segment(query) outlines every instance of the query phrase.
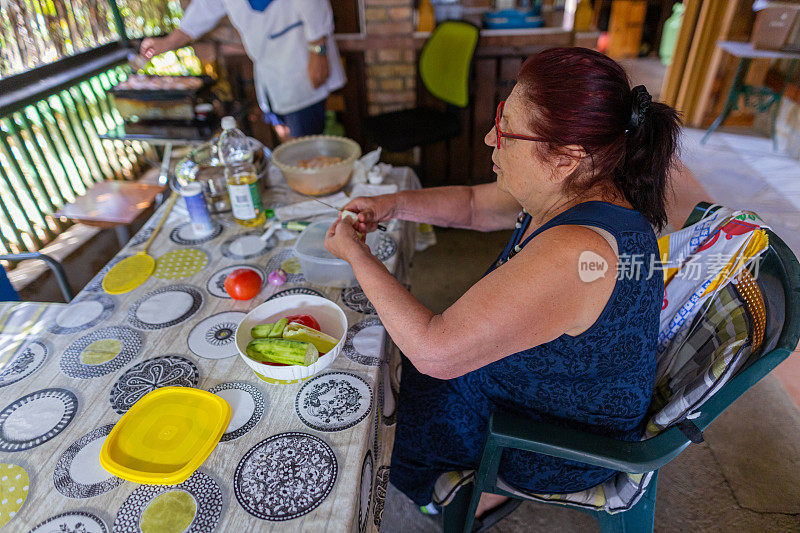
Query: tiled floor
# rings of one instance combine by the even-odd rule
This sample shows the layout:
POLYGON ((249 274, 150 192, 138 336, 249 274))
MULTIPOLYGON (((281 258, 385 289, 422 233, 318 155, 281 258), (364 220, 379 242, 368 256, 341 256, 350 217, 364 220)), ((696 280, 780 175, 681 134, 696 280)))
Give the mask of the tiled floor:
POLYGON ((715 202, 732 207, 749 209, 758 213, 793 250, 796 254, 800 255, 800 161, 773 152, 771 140, 763 138, 729 133, 714 133, 705 146, 698 143, 703 134, 701 130, 685 129, 682 159, 708 194, 715 202))

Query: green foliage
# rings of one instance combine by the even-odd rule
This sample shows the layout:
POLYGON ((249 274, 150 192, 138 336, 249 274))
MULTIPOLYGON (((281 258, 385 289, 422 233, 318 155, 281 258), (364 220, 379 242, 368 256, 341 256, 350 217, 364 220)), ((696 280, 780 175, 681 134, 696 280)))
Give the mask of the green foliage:
POLYGON ((120 34, 114 20, 110 2, 116 1, 124 21, 126 34, 130 39, 167 33, 176 26, 182 14, 178 0, 14 0, 0 3, 0 77, 18 73, 119 39, 120 34))

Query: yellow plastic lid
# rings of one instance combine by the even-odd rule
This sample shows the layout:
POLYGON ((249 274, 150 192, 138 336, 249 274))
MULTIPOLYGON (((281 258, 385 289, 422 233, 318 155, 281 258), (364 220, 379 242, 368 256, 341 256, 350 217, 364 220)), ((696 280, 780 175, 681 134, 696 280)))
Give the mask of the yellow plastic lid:
POLYGON ((189 478, 209 456, 216 446, 227 428, 231 417, 231 407, 221 396, 202 390, 186 387, 164 387, 150 392, 133 405, 114 427, 102 446, 99 459, 103 468, 110 473, 125 480, 143 484, 178 484, 189 478))

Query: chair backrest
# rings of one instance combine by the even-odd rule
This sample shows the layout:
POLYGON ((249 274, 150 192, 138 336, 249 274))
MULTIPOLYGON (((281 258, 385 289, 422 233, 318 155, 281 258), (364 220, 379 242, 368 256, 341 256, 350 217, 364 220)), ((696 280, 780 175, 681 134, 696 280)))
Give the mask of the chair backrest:
MULTIPOLYGON (((752 317, 756 312, 749 301, 745 301, 739 291, 741 285, 748 285, 743 281, 736 284, 730 283, 725 285, 710 299, 706 302, 689 327, 691 332, 682 342, 661 355, 658 362, 657 378, 646 429, 645 437, 649 438, 678 422, 697 409, 714 394, 740 369, 756 347, 754 339, 758 337, 763 338, 763 320, 758 334, 752 317)), ((755 285, 749 273, 745 271, 737 279, 749 279, 755 285)))
MULTIPOLYGON (((746 275, 736 287, 728 287, 709 303, 710 312, 698 319, 692 334, 686 341, 692 347, 692 335, 697 335, 697 344, 703 344, 705 349, 705 373, 694 371, 695 387, 689 394, 676 383, 671 384, 686 397, 670 398, 673 389, 660 382, 654 400, 657 404, 670 401, 672 412, 658 412, 651 418, 647 434, 652 436, 689 413, 700 412, 694 422, 702 430, 738 397, 772 370, 794 350, 800 338, 800 265, 792 252, 778 236, 768 230, 769 248, 755 263, 752 278, 746 275), (700 382, 704 377, 706 390, 700 382), (743 330, 748 338, 743 339, 743 330)), ((704 203, 698 205, 684 226, 694 224, 714 209, 704 203)), ((700 360, 683 358, 685 365, 697 365, 700 360)), ((680 376, 682 369, 676 368, 670 374, 680 376)))
POLYGON ((444 21, 435 28, 423 47, 419 61, 420 76, 425 87, 432 95, 452 105, 463 108, 467 106, 469 101, 469 77, 472 60, 479 36, 479 29, 472 24, 462 21, 444 21))
POLYGON ((0 264, 0 302, 5 301, 20 301, 20 297, 16 291, 13 287, 5 272, 4 268, 0 264))

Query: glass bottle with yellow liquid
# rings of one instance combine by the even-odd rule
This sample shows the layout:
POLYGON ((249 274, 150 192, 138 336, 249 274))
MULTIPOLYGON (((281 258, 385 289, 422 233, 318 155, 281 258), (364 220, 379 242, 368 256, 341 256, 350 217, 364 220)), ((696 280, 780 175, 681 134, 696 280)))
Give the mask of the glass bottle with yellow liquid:
POLYGON ((223 132, 220 136, 218 153, 225 170, 225 176, 234 218, 240 225, 248 227, 256 227, 264 224, 266 219, 258 187, 258 177, 255 167, 252 162, 252 153, 248 138, 237 128, 234 117, 224 117, 222 121, 223 132))

